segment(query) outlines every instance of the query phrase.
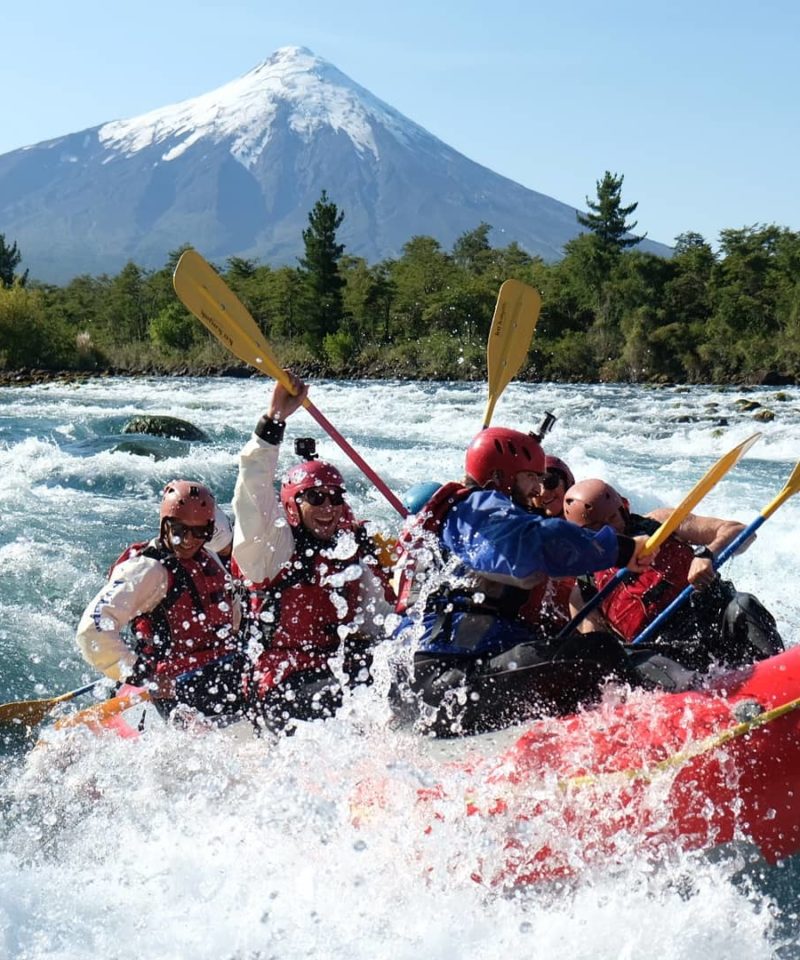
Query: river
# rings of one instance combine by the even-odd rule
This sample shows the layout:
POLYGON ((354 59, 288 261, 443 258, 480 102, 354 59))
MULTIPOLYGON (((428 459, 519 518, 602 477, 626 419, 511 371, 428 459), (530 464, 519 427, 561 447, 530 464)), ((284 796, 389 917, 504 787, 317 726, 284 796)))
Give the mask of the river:
MULTIPOLYGON (((504 841, 497 824, 445 830, 430 850, 409 798, 408 812, 354 830, 351 802, 359 781, 390 775, 396 809, 423 783, 451 776, 430 744, 393 730, 384 697, 386 682, 379 657, 377 684, 354 695, 336 720, 307 726, 275 746, 251 737, 156 728, 133 742, 85 733, 35 751, 16 731, 4 731, 0 753, 0 956, 24 960, 83 958, 251 960, 271 958, 437 958, 582 957, 744 958, 800 957, 796 905, 800 889, 800 863, 771 867, 744 857, 676 853, 657 865, 634 856, 560 886, 491 890, 472 879, 475 861, 504 841)), ((173 477, 201 478, 229 510, 239 450, 267 404, 267 380, 114 378, 0 390, 0 702, 51 696, 95 679, 72 639, 78 617, 125 545, 154 534, 160 488, 173 477), (127 419, 147 412, 189 419, 210 437, 205 444, 122 435, 127 419)), ((547 409, 559 418, 544 446, 567 461, 578 478, 600 476, 613 482, 639 512, 677 503, 720 455, 758 429, 764 436, 745 458, 709 495, 699 512, 749 521, 782 488, 800 453, 800 389, 643 388, 623 385, 512 384, 499 401, 493 423, 535 429, 547 409), (742 397, 775 411, 774 421, 759 424, 735 403, 742 397)), ((398 494, 417 481, 460 477, 464 448, 483 420, 485 384, 327 381, 313 384, 311 399, 398 494)), ((761 530, 754 547, 728 564, 727 574, 773 610, 788 646, 800 636, 800 595, 795 586, 800 503, 791 500, 761 530)), ((395 532, 398 520, 389 505, 302 410, 290 421, 287 436, 316 436, 320 452, 342 467, 357 514, 395 532)), ((490 737, 469 748, 484 754, 499 747, 490 737)), ((288 441, 282 463, 294 460, 288 441)))

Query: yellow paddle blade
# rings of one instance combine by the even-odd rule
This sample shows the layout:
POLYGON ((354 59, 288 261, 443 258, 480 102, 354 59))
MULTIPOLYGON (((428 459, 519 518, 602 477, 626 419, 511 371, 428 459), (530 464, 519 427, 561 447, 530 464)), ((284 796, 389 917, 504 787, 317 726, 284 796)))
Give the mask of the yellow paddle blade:
POLYGON ((173 275, 173 286, 180 300, 227 349, 245 363, 281 382, 290 392, 294 394, 290 381, 276 359, 262 332, 247 309, 210 264, 196 250, 186 250, 180 258, 173 275))
POLYGON ((517 280, 509 279, 501 285, 491 325, 487 346, 488 387, 489 395, 483 421, 483 429, 489 426, 497 400, 507 385, 517 373, 525 360, 538 319, 541 306, 541 297, 537 290, 517 280))
POLYGON ((755 433, 719 459, 692 489, 670 515, 647 541, 645 545, 645 553, 650 553, 663 543, 680 525, 702 499, 741 458, 760 437, 762 433, 755 433))
POLYGON ((60 698, 50 698, 52 699, 14 702, 0 705, 0 725, 15 723, 19 723, 29 726, 38 725, 51 710, 60 702, 60 698))
POLYGON ((18 723, 28 726, 36 726, 60 703, 67 702, 85 690, 73 691, 51 698, 13 702, 0 705, 0 725, 18 723))
POLYGON ((790 497, 800 491, 800 461, 794 468, 784 487, 768 505, 762 509, 761 514, 766 520, 790 497))

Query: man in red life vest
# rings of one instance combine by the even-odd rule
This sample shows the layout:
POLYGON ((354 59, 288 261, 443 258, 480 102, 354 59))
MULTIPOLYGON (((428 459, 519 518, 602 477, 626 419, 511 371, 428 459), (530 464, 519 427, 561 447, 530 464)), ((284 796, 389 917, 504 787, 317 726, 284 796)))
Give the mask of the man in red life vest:
POLYGON ((255 666, 246 686, 256 726, 276 732, 292 726, 295 721, 331 717, 342 703, 342 687, 329 662, 342 650, 344 657, 343 670, 351 684, 370 681, 368 645, 383 634, 383 619, 392 612, 389 583, 377 560, 374 543, 362 524, 355 522, 346 500, 344 479, 333 465, 312 459, 289 469, 277 499, 274 486, 278 457, 287 419, 299 408, 307 394, 307 385, 290 373, 296 396, 276 382, 267 413, 259 420, 253 436, 242 450, 233 503, 235 518, 233 571, 241 576, 252 597, 251 651, 255 666))
MULTIPOLYGON (((737 536, 745 525, 734 521, 690 514, 663 545, 649 570, 623 581, 585 621, 583 629, 612 629, 629 643, 690 583, 695 589, 687 603, 668 620, 655 640, 647 642, 649 647, 663 652, 693 670, 706 670, 714 660, 734 667, 779 653, 784 647, 772 616, 753 595, 737 592, 731 583, 720 579, 713 566, 713 557, 737 536)), ((606 524, 626 535, 651 535, 672 512, 666 507, 642 516, 630 512, 628 501, 601 479, 587 479, 571 487, 565 494, 565 517, 585 529, 598 529, 606 524)), ((617 573, 614 567, 581 580, 572 600, 574 612, 617 573)))
POLYGON ((246 661, 237 644, 242 609, 226 571, 216 554, 205 548, 213 536, 216 502, 208 487, 194 481, 174 480, 165 487, 160 509, 160 530, 156 539, 131 545, 112 566, 107 583, 87 607, 77 629, 77 643, 86 661, 114 680, 147 686, 160 712, 167 716, 178 704, 190 707, 211 718, 229 718, 243 713, 241 679, 246 661), (129 624, 133 633, 131 646, 121 636, 129 624))
POLYGON ((609 556, 642 572, 653 559, 642 555, 646 537, 631 538, 608 527, 592 534, 560 519, 542 518, 534 509, 534 498, 541 496, 546 460, 537 436, 494 426, 476 435, 465 454, 466 482, 442 485, 416 516, 416 537, 406 532, 397 612, 404 616, 397 635, 400 642, 394 665, 395 682, 390 695, 395 712, 439 736, 463 735, 509 725, 547 710, 566 712, 597 696, 604 679, 612 675, 634 682, 622 644, 608 634, 597 634, 588 642, 579 635, 558 643, 520 617, 520 609, 534 586, 548 577, 562 577, 603 569, 609 556))

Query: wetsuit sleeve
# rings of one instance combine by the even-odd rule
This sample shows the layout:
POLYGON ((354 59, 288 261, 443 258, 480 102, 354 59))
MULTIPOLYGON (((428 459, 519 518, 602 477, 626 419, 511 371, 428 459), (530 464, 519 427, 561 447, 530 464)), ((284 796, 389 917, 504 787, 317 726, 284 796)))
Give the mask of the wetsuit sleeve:
POLYGON ((275 477, 280 446, 254 435, 241 451, 233 504, 235 518, 233 548, 233 558, 244 577, 254 584, 274 579, 294 553, 294 537, 275 491, 275 477))
POLYGON ((135 653, 122 638, 121 633, 125 626, 138 615, 153 610, 166 596, 170 577, 163 565, 153 558, 139 556, 128 559, 114 568, 107 583, 85 609, 77 629, 76 640, 81 653, 86 661, 114 680, 125 679, 130 672, 136 659, 135 653))
POLYGON ((442 541, 447 548, 472 569, 486 576, 524 581, 537 574, 545 574, 552 577, 572 576, 616 566, 618 556, 618 537, 610 526, 593 532, 559 519, 547 519, 528 513, 499 492, 479 490, 453 506, 444 519, 442 530, 442 541))

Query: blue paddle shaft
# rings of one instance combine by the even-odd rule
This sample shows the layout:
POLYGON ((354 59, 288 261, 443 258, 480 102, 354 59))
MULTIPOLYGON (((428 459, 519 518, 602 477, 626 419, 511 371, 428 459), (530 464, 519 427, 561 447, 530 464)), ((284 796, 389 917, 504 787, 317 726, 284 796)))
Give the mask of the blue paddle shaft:
MULTIPOLYGON (((658 630, 677 610, 683 606, 695 588, 691 585, 687 585, 681 593, 633 640, 631 645, 636 645, 642 643, 654 635, 658 630)), ((764 515, 760 515, 740 532, 713 560, 713 566, 715 570, 719 569, 755 532, 767 519, 764 515)))

